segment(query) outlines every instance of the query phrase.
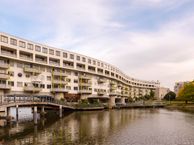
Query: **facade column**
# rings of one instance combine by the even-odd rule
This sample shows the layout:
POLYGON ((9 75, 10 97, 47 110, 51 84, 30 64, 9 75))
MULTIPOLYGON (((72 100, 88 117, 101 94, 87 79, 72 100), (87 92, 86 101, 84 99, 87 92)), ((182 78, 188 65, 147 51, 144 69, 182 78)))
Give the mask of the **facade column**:
POLYGON ((16 107, 16 121, 18 121, 19 116, 19 112, 18 109, 19 111, 19 106, 17 104, 16 107))
POLYGON ((59 108, 59 117, 62 118, 62 105, 60 105, 59 108))
POLYGON ((125 97, 122 97, 121 100, 121 104, 125 104, 124 105, 126 104, 125 99, 125 97))
POLYGON ((116 105, 115 100, 116 96, 110 96, 109 103, 109 109, 111 109, 116 105))
POLYGON ((34 106, 34 113, 33 114, 34 124, 37 125, 37 106, 34 106))

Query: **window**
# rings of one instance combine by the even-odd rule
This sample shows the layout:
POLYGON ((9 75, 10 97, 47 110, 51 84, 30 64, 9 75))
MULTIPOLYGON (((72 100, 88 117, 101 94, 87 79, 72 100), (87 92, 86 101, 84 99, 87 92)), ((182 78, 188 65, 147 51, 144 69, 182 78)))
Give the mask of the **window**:
POLYGON ((21 82, 17 82, 17 87, 23 87, 23 83, 21 82))
POLYGON ((77 60, 80 61, 80 56, 77 56, 77 60))
POLYGON ((63 52, 63 57, 66 58, 67 58, 68 54, 67 56, 67 53, 63 52))
POLYGON ((74 83, 78 83, 78 80, 76 79, 74 79, 74 83))
POLYGON ((8 43, 8 37, 1 35, 1 42, 8 43))
POLYGON ((60 51, 56 51, 56 56, 60 56, 60 51))
POLYGON ((11 37, 10 42, 11 45, 15 45, 16 46, 17 44, 17 40, 12 38, 11 37))
POLYGON ((28 43, 27 48, 27 49, 32 50, 33 50, 33 44, 28 43))
POLYGON ((78 90, 78 87, 74 87, 74 90, 78 90))
POLYGON ((45 85, 44 84, 40 84, 40 88, 45 88, 45 85))
POLYGON ((47 54, 48 53, 48 49, 44 47, 43 46, 42 51, 43 53, 47 54))
POLYGON ((74 59, 74 55, 72 54, 70 54, 70 59, 74 59))
POLYGON ((51 87, 51 85, 48 84, 47 87, 49 90, 51 87))
POLYGON ((41 52, 41 47, 36 45, 35 47, 35 51, 40 52, 41 52))
POLYGON ((88 63, 91 64, 91 59, 88 59, 88 63))
POLYGON ((14 76, 14 72, 13 71, 9 71, 8 73, 12 78, 14 76))
POLYGON ((14 82, 12 81, 8 81, 8 85, 13 86, 14 86, 14 82))
POLYGON ((30 74, 26 74, 26 78, 30 78, 30 74))
POLYGON ((21 63, 17 63, 17 67, 19 68, 23 68, 23 64, 21 63))
POLYGON ((93 65, 96 65, 96 61, 94 59, 93 61, 93 65))
POLYGON ((71 86, 66 86, 67 91, 68 90, 71 90, 71 86))
POLYGON ((51 76, 47 76, 47 81, 51 81, 51 76))
POLYGON ((98 66, 100 66, 100 62, 98 62, 98 66))
POLYGON ((25 47, 25 42, 21 41, 19 41, 19 47, 25 48, 26 46, 25 47))
POLYGON ((49 50, 49 54, 54 55, 54 50, 50 49, 49 50))
POLYGON ((69 78, 66 79, 67 82, 71 82, 71 79, 69 78))
POLYGON ((84 56, 82 59, 83 62, 86 62, 86 58, 84 56))

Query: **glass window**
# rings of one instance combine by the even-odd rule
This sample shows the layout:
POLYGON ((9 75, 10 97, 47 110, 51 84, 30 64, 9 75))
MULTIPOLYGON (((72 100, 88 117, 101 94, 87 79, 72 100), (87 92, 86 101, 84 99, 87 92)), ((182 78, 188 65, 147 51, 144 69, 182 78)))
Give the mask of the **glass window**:
POLYGON ((21 82, 17 82, 17 87, 23 87, 23 83, 21 82))
POLYGON ((91 59, 88 59, 88 63, 91 64, 91 59))
POLYGON ((60 56, 60 51, 56 51, 56 56, 60 56))
POLYGON ((22 41, 19 41, 19 47, 25 48, 26 47, 26 43, 22 41))
POLYGON ((83 62, 86 62, 86 58, 84 56, 82 59, 83 62))
POLYGON ((47 54, 48 53, 48 49, 44 47, 43 46, 42 51, 43 53, 47 54))
POLYGON ((94 59, 93 61, 93 65, 96 65, 96 61, 94 59))
POLYGON ((54 55, 54 50, 50 49, 49 50, 49 54, 54 55))
POLYGON ((64 52, 63 53, 63 57, 66 58, 67 58, 68 54, 64 52))
POLYGON ((1 35, 1 42, 8 43, 8 37, 6 36, 1 35))
POLYGON ((41 52, 41 47, 37 45, 35 45, 35 51, 40 52, 41 52))
POLYGON ((77 60, 80 61, 80 56, 77 56, 77 60))
POLYGON ((27 49, 32 50, 33 50, 33 44, 28 43, 27 48, 27 49))
POLYGON ((11 37, 10 42, 11 45, 15 45, 16 46, 17 44, 17 40, 12 38, 11 37))
POLYGON ((70 59, 74 59, 74 55, 72 54, 70 54, 70 59))

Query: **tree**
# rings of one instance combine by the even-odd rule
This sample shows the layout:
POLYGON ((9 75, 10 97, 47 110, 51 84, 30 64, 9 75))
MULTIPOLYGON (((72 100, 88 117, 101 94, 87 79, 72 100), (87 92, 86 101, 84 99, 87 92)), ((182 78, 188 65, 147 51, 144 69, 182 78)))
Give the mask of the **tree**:
POLYGON ((165 95, 163 99, 169 101, 175 100, 176 96, 177 95, 173 92, 171 91, 169 92, 165 95))
POLYGON ((188 101, 193 101, 194 99, 194 81, 189 83, 188 83, 184 85, 182 89, 179 91, 178 95, 177 100, 185 101, 186 105, 188 101))

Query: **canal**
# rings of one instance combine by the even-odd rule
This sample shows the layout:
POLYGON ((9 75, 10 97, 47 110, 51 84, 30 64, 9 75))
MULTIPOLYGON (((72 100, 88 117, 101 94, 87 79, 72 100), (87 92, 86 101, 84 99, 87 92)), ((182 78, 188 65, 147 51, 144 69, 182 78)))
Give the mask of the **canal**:
POLYGON ((22 120, 18 123, 8 126, 4 128, 0 128, 0 144, 13 145, 22 145, 27 144, 44 145, 48 144, 61 145, 126 145, 194 145, 194 114, 190 113, 181 112, 176 110, 172 111, 164 109, 122 109, 124 110, 97 111, 79 112, 67 113, 61 120, 55 114, 51 114, 47 118, 39 120, 38 126, 34 126, 32 121, 27 120, 23 122, 22 120))

